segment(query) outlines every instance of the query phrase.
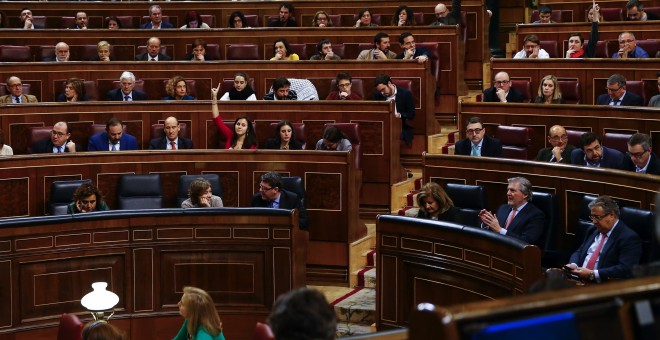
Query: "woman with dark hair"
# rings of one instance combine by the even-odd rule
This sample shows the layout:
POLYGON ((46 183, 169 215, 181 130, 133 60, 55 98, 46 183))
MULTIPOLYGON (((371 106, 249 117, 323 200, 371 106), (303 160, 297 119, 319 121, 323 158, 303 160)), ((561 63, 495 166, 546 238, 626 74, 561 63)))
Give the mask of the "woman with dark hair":
POLYGON ((392 26, 415 26, 416 24, 414 17, 414 12, 410 7, 406 6, 399 6, 396 10, 391 22, 392 26))
POLYGON ((326 11, 321 10, 316 12, 312 22, 312 27, 334 27, 334 25, 331 19, 326 11))
POLYGON ((125 340, 125 334, 120 330, 110 324, 104 320, 98 320, 87 323, 84 327, 82 331, 82 340, 125 340))
POLYGON ((108 29, 118 29, 122 28, 122 26, 120 20, 115 16, 110 16, 105 18, 105 27, 108 29))
POLYGON ((183 296, 178 304, 179 308, 179 314, 185 318, 182 326, 180 330, 173 340, 225 340, 222 330, 222 323, 211 297, 207 292, 199 288, 187 286, 183 288, 183 296))
POLYGON ((546 75, 541 81, 538 90, 538 94, 533 103, 550 104, 564 104, 565 102, 562 96, 561 92, 557 78, 553 75, 546 75))
POLYGON ((358 15, 358 19, 356 23, 355 27, 374 27, 378 26, 378 25, 372 22, 372 17, 371 10, 367 8, 364 8, 359 11, 358 15))
POLYGON ((203 21, 201 16, 197 11, 191 10, 186 13, 185 18, 185 23, 187 23, 179 28, 182 29, 198 29, 196 28, 205 29, 210 29, 210 27, 205 23, 203 21))
POLYGON ((219 110, 217 102, 217 95, 221 84, 216 88, 212 88, 212 108, 213 122, 225 139, 226 143, 223 147, 226 149, 257 149, 257 138, 252 123, 247 116, 239 116, 234 123, 234 131, 230 130, 225 124, 219 113, 219 110))
POLYGON ((73 198, 73 202, 67 206, 67 214, 84 213, 94 211, 105 211, 110 209, 104 201, 101 193, 97 187, 91 184, 86 183, 81 185, 74 191, 73 198))
POLYGON ((4 133, 0 128, 0 156, 8 156, 13 155, 13 150, 10 146, 5 144, 4 137, 4 133))
POLYGON ((279 38, 274 42, 273 47, 274 56, 269 60, 292 60, 296 61, 299 60, 299 56, 295 53, 291 53, 291 48, 287 40, 283 38, 279 38))
MULTIPOLYGON (((247 74, 243 72, 236 72, 234 80, 234 86, 229 89, 220 99, 220 101, 239 100, 244 100, 253 101, 257 100, 255 91, 251 87, 249 84, 249 78, 247 74)), ((220 87, 220 83, 218 89, 218 91, 220 87)))
POLYGON ((194 100, 196 97, 189 95, 185 78, 181 76, 176 76, 170 79, 169 79, 166 85, 166 91, 168 95, 162 99, 164 100, 194 100))
POLYGON ((290 121, 286 120, 281 120, 277 125, 275 129, 275 134, 274 138, 268 139, 265 149, 286 150, 302 150, 302 143, 295 139, 295 131, 293 125, 290 121))
POLYGON ((247 22, 243 13, 239 11, 235 11, 230 14, 228 26, 230 28, 252 28, 247 25, 247 22))
POLYGON ((322 139, 319 140, 316 145, 315 150, 338 151, 345 151, 352 150, 352 145, 340 129, 333 125, 331 125, 326 127, 323 133, 322 139))
POLYGON ((454 206, 453 201, 448 196, 442 187, 433 181, 422 186, 421 190, 416 199, 419 209, 417 217, 421 218, 453 222, 456 222, 458 216, 457 214, 457 210, 454 206))
POLYGON ((65 81, 65 92, 58 95, 56 102, 69 102, 88 101, 88 100, 84 86, 84 82, 80 79, 76 78, 70 78, 65 81))
POLYGON ((189 61, 203 61, 216 60, 216 58, 206 54, 207 47, 207 43, 202 39, 196 38, 191 45, 191 49, 192 53, 188 54, 185 59, 189 61))
POLYGON ((212 194, 211 183, 207 180, 201 177, 192 181, 188 190, 188 197, 190 197, 181 203, 181 208, 216 207, 223 207, 223 203, 221 198, 212 194))

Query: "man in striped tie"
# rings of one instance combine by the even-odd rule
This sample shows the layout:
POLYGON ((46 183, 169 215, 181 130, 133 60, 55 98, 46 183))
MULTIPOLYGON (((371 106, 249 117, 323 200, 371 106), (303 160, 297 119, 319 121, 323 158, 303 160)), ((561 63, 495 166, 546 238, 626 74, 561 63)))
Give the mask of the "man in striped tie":
POLYGON ((641 238, 619 219, 620 210, 616 202, 608 196, 602 195, 588 204, 591 213, 589 217, 593 223, 593 227, 588 230, 587 235, 583 243, 571 256, 569 263, 563 267, 571 273, 586 281, 601 283, 611 279, 619 279, 632 278, 632 267, 640 262, 642 247, 641 238))
POLYGON ((543 212, 531 203, 533 195, 531 183, 529 180, 523 177, 514 177, 508 179, 507 193, 507 203, 500 206, 495 214, 486 210, 482 210, 479 214, 482 224, 482 228, 504 235, 510 236, 516 238, 533 245, 542 246, 542 239, 545 229, 545 216, 543 212))

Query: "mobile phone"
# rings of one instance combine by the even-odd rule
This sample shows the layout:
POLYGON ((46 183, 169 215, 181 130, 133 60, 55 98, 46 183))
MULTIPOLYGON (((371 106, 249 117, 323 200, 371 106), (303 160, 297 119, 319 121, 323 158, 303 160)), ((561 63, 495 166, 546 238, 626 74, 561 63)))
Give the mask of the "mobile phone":
POLYGON ((562 268, 563 270, 567 272, 571 272, 572 270, 572 268, 567 265, 563 265, 562 268))

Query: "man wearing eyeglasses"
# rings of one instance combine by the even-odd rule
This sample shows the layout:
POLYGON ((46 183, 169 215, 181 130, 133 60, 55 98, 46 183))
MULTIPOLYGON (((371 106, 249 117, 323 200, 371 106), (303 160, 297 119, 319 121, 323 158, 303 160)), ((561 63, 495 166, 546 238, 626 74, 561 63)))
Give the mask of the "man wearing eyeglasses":
POLYGON ((70 140, 71 133, 66 122, 60 121, 54 125, 49 138, 39 141, 32 146, 32 154, 45 153, 63 153, 67 152, 72 153, 76 152, 76 144, 70 140))
POLYGON ((548 142, 551 146, 539 150, 535 160, 543 162, 554 162, 570 164, 570 156, 575 147, 568 143, 568 138, 567 133, 564 127, 560 125, 554 125, 549 129, 548 138, 548 142))
POLYGON ((523 95, 520 91, 515 88, 511 87, 511 82, 508 73, 504 72, 500 72, 495 75, 492 87, 484 91, 483 96, 483 102, 503 102, 501 103, 513 102, 522 103, 524 99, 523 95))
POLYGON ((651 138, 647 134, 637 133, 631 136, 627 143, 628 152, 626 154, 627 156, 624 161, 624 170, 634 171, 638 173, 643 173, 656 175, 660 175, 660 161, 656 155, 652 152, 651 145, 651 138))
POLYGON ((620 58, 624 59, 629 58, 649 58, 648 52, 636 45, 636 40, 634 34, 629 32, 622 32, 618 38, 619 50, 612 55, 612 58, 620 58))
POLYGON ((499 140, 486 135, 486 129, 479 117, 471 117, 467 123, 466 130, 467 138, 458 141, 455 145, 455 155, 461 155, 479 157, 503 157, 502 145, 499 140))
POLYGON ((285 209, 298 209, 299 223, 300 230, 308 230, 308 220, 307 213, 301 198, 296 193, 283 189, 282 178, 280 174, 276 172, 269 172, 261 176, 261 181, 259 185, 259 191, 255 193, 252 199, 251 204, 252 207, 261 207, 285 209))
POLYGON ((620 151, 603 146, 599 136, 590 132, 588 132, 581 135, 580 140, 580 148, 576 148, 571 154, 571 164, 587 166, 599 167, 617 169, 623 169, 623 164, 624 156, 620 151))
POLYGON ((540 47, 540 40, 537 36, 533 34, 529 34, 524 37, 523 44, 523 49, 515 54, 513 58, 516 59, 541 59, 550 58, 549 53, 540 47))
POLYGON ((436 17, 436 21, 430 24, 430 26, 455 25, 460 24, 461 16, 461 0, 452 0, 451 13, 445 4, 439 3, 436 6, 434 10, 436 17))
POLYGON ((596 101, 596 105, 625 106, 644 106, 644 101, 642 97, 626 89, 626 78, 619 74, 614 74, 608 78, 606 87, 607 93, 599 96, 596 101))
POLYGON ((632 277, 632 268, 639 263, 641 257, 642 245, 640 237, 619 219, 620 211, 616 202, 608 196, 602 195, 588 204, 591 213, 589 217, 593 224, 588 230, 584 241, 581 245, 571 256, 568 264, 564 266, 565 270, 585 281, 600 283, 613 279, 624 279, 632 277))
POLYGON ((116 89, 109 91, 106 96, 106 101, 134 101, 147 100, 148 98, 144 92, 134 89, 136 80, 135 76, 132 72, 124 71, 120 76, 120 87, 116 89))
POLYGON ((38 102, 37 98, 32 95, 23 94, 23 85, 20 78, 14 76, 10 76, 6 81, 6 87, 9 94, 4 96, 0 97, 0 103, 13 103, 17 104, 22 103, 34 103, 38 102))
POLYGON ((331 91, 326 98, 326 100, 362 100, 362 97, 357 93, 352 91, 352 78, 349 73, 345 72, 341 72, 336 76, 337 91, 331 91))

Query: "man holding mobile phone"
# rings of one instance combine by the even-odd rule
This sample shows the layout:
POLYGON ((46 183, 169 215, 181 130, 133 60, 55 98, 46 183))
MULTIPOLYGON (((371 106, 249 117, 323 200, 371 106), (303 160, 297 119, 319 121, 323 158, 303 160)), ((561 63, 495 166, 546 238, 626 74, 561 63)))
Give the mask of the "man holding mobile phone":
POLYGON ((36 143, 32 147, 32 154, 43 153, 63 153, 67 152, 72 153, 77 151, 75 143, 70 140, 71 135, 67 122, 60 121, 54 125, 51 131, 51 136, 36 143))

